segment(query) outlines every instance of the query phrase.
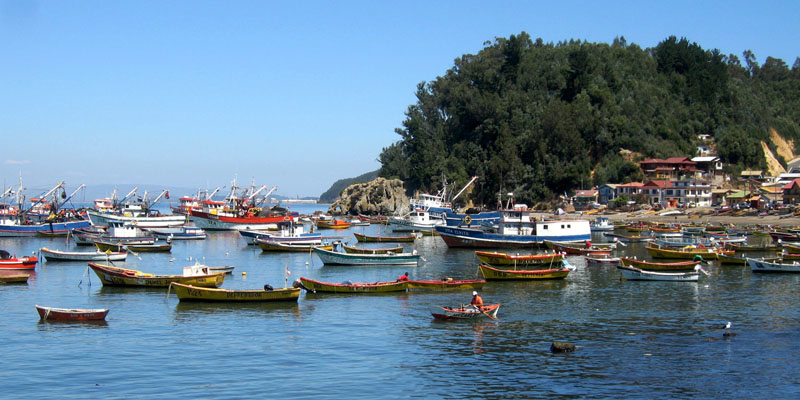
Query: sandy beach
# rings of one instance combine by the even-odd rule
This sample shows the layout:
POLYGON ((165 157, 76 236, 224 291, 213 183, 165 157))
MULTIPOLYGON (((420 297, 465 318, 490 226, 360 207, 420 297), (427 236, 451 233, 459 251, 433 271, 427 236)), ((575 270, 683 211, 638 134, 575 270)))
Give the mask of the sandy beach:
MULTIPOLYGON (((781 226, 800 226, 800 217, 795 216, 791 213, 768 215, 760 215, 755 211, 748 211, 738 215, 727 213, 716 215, 711 208, 697 208, 687 211, 683 210, 679 215, 659 215, 660 212, 652 212, 646 213, 641 211, 633 212, 601 212, 590 214, 574 212, 560 217, 562 219, 587 219, 591 221, 600 216, 606 217, 613 222, 622 220, 631 222, 638 221, 688 224, 703 222, 718 225, 720 224, 742 226, 762 225, 781 226)), ((553 218, 553 214, 543 214, 539 217, 553 218)))

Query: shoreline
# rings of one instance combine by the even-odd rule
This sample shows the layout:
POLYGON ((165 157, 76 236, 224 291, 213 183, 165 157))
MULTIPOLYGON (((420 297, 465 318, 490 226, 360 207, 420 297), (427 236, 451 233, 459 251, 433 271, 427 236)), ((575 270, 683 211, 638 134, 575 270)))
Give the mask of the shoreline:
POLYGON ((629 212, 584 214, 570 213, 560 216, 555 216, 550 213, 537 213, 537 217, 548 219, 587 219, 591 221, 599 217, 605 217, 612 221, 638 221, 687 224, 698 223, 708 223, 718 225, 745 225, 800 226, 800 216, 796 216, 791 213, 783 215, 769 215, 761 216, 753 212, 743 215, 732 215, 728 213, 716 216, 709 208, 699 208, 676 215, 662 216, 657 213, 643 213, 629 212))

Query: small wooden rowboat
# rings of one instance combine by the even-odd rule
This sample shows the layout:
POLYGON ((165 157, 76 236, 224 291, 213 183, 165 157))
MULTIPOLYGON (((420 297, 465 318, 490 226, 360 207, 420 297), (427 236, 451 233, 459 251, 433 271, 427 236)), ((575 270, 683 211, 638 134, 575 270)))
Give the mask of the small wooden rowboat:
POLYGON ((481 273, 486 280, 530 280, 553 279, 565 279, 571 270, 566 268, 545 269, 535 270, 508 270, 498 269, 485 265, 480 265, 479 268, 481 273))
POLYGON ((167 287, 173 282, 205 287, 218 287, 224 282, 225 272, 202 275, 191 276, 177 275, 158 275, 146 273, 140 271, 93 263, 88 263, 89 267, 94 271, 104 285, 109 286, 127 286, 150 287, 167 287))
POLYGON ((60 261, 124 261, 127 256, 127 251, 121 251, 117 252, 107 251, 105 252, 101 251, 75 252, 69 251, 53 250, 46 248, 41 248, 40 252, 47 262, 60 261))
POLYGON ((324 245, 308 243, 285 243, 262 239, 255 239, 256 244, 264 251, 271 252, 309 252, 315 248, 319 248, 327 250, 332 250, 334 245, 324 245))
POLYGON ((612 257, 607 255, 603 256, 590 256, 586 255, 585 258, 588 265, 605 266, 603 265, 618 265, 621 261, 620 257, 612 257))
POLYGON ((120 252, 126 249, 135 252, 170 252, 172 247, 172 243, 160 244, 156 243, 150 244, 128 244, 109 242, 97 241, 94 243, 100 251, 105 251, 120 252))
POLYGON ((331 220, 317 220, 317 229, 345 229, 350 227, 352 223, 342 220, 335 219, 331 220))
POLYGON ((563 259, 563 254, 559 253, 516 255, 512 255, 505 253, 475 251, 476 255, 481 262, 487 265, 502 267, 512 267, 519 266, 521 267, 537 265, 560 264, 563 259))
POLYGON ((344 249, 346 253, 357 254, 379 254, 398 253, 402 253, 404 249, 400 246, 388 248, 360 248, 352 246, 349 246, 342 244, 342 248, 344 249))
POLYGON ((485 285, 486 281, 484 280, 451 280, 431 280, 427 281, 415 280, 411 280, 407 281, 409 290, 440 290, 479 289, 485 285))
POLYGON ((169 288, 174 290, 180 301, 232 302, 258 302, 297 301, 301 290, 300 288, 288 288, 269 290, 260 289, 250 290, 235 290, 212 288, 207 288, 177 283, 173 282, 169 288))
POLYGON ((337 252, 316 247, 313 250, 325 265, 417 265, 420 257, 420 254, 409 253, 387 254, 350 254, 337 252))
POLYGON ((10 274, 8 275, 0 275, 0 284, 27 284, 28 279, 30 276, 30 274, 10 274))
POLYGON ((557 252, 562 253, 578 255, 610 255, 612 251, 616 248, 616 244, 612 243, 608 244, 594 244, 587 247, 582 247, 573 243, 568 243, 556 242, 545 240, 544 243, 551 249, 557 252))
POLYGON ((34 270, 37 262, 38 262, 38 258, 28 256, 17 258, 16 255, 12 256, 8 252, 4 250, 0 250, 0 270, 34 270))
POLYGON ((495 319, 498 311, 501 304, 497 304, 480 306, 480 308, 474 306, 464 305, 457 307, 451 307, 435 306, 430 308, 431 313, 435 319, 472 319, 486 317, 493 319, 495 319))
POLYGON ((313 292, 334 293, 374 293, 397 292, 402 292, 406 291, 408 285, 406 281, 381 282, 369 283, 331 283, 323 282, 301 277, 300 280, 303 286, 308 290, 313 292))
POLYGON ((757 272, 762 273, 771 272, 778 273, 782 272, 791 273, 800 273, 800 264, 796 261, 789 263, 781 262, 777 261, 773 262, 757 259, 747 258, 747 261, 753 273, 757 272))
POLYGON ((36 308, 41 320, 72 321, 97 321, 104 320, 110 309, 71 309, 46 307, 35 305, 36 308))
POLYGON ((696 255, 701 255, 704 259, 709 260, 717 259, 717 255, 714 249, 689 246, 679 249, 671 249, 648 246, 646 246, 647 251, 652 257, 657 258, 684 259, 692 259, 696 255))
POLYGON ((417 237, 415 234, 400 236, 370 236, 357 233, 353 233, 358 242, 414 242, 417 237))
POLYGON ((617 269, 619 269, 625 279, 630 280, 641 280, 664 281, 687 282, 694 282, 698 281, 699 274, 698 271, 680 272, 664 272, 646 271, 638 268, 623 266, 618 266, 617 269))
POLYGON ((654 240, 656 236, 640 235, 630 235, 628 236, 619 234, 609 233, 602 234, 607 238, 621 242, 626 243, 635 243, 646 242, 654 240))
POLYGON ((660 263, 656 262, 650 262, 626 257, 622 257, 620 260, 623 266, 632 267, 647 271, 671 272, 682 271, 692 271, 700 262, 699 260, 695 261, 671 262, 660 263))

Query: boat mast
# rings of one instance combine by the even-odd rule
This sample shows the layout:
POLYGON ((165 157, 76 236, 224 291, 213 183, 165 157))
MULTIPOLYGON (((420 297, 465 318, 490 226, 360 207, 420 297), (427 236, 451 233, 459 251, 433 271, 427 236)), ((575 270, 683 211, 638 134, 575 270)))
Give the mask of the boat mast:
POLYGON ((65 204, 76 194, 82 189, 86 187, 82 183, 79 187, 68 196, 66 196, 64 200, 57 204, 56 210, 57 209, 58 209, 65 204))
POLYGON ((478 179, 478 176, 473 176, 469 182, 455 195, 451 201, 454 201, 468 188, 478 179))
POLYGON ((23 215, 30 211, 31 209, 40 203, 52 194, 58 189, 63 187, 64 183, 64 181, 60 182, 54 187, 44 194, 40 196, 39 197, 37 201, 32 204, 31 204, 29 208, 24 210, 21 214, 23 215))

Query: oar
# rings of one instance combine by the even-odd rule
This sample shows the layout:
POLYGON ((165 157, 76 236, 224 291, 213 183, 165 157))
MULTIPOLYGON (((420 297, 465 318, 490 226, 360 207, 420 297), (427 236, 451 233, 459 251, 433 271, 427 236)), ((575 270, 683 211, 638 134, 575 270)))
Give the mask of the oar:
POLYGON ((491 319, 497 321, 499 321, 500 320, 490 314, 486 311, 484 310, 482 306, 478 307, 477 307, 482 313, 491 319))

